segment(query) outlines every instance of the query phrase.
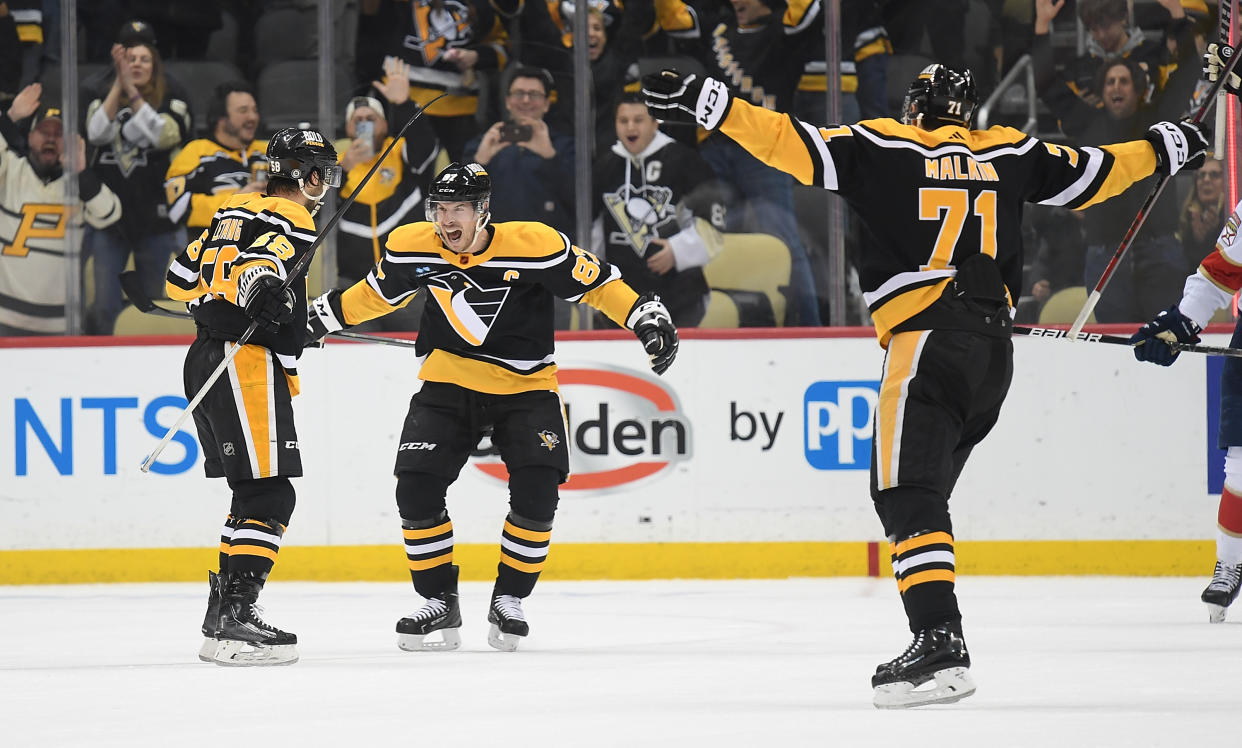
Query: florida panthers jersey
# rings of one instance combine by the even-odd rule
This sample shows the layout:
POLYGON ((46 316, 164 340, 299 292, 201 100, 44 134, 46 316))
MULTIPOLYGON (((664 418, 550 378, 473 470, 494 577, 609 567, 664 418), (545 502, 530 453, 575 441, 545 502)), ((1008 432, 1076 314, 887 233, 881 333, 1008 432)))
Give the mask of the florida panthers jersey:
POLYGON ((720 130, 766 163, 787 172, 805 184, 818 185, 842 195, 870 231, 873 239, 860 251, 860 282, 882 346, 886 344, 894 328, 928 308, 940 297, 964 259, 981 253, 995 258, 1011 299, 1020 294, 1023 256, 1020 234, 1024 202, 1081 209, 1109 199, 1155 171, 1155 150, 1144 140, 1095 147, 1072 147, 1043 142, 1012 128, 994 127, 982 132, 947 126, 929 132, 891 119, 866 120, 852 125, 818 127, 735 100, 720 130))
MULTIPOLYGON (((187 302, 198 324, 214 337, 226 340, 237 340, 251 324, 243 309, 237 305, 237 281, 243 270, 256 264, 266 265, 283 280, 310 248, 316 236, 313 220, 306 208, 288 199, 253 193, 245 193, 229 197, 212 219, 211 225, 172 262, 166 277, 166 291, 169 298, 187 302)), ((259 327, 249 341, 273 351, 285 371, 293 395, 298 393, 296 365, 305 340, 307 298, 305 274, 290 285, 295 294, 295 318, 273 334, 259 327)))
POLYGON ((420 372, 421 379, 455 384, 477 391, 498 394, 557 389, 554 359, 554 297, 590 304, 622 326, 638 295, 620 279, 619 270, 572 244, 565 235, 539 222, 505 222, 486 227, 491 236, 487 249, 477 254, 457 254, 445 248, 429 222, 402 225, 390 234, 382 261, 366 278, 345 291, 340 299, 344 323, 352 326, 387 313, 406 304, 418 290, 425 290, 427 297, 417 339, 417 353, 427 356, 420 372))
POLYGON ((1183 298, 1179 306, 1180 311, 1201 327, 1205 327, 1217 309, 1228 307, 1235 293, 1242 289, 1242 236, 1238 235, 1242 223, 1242 202, 1240 202, 1228 218, 1218 237, 1215 247, 1203 260, 1197 271, 1187 279, 1183 298))

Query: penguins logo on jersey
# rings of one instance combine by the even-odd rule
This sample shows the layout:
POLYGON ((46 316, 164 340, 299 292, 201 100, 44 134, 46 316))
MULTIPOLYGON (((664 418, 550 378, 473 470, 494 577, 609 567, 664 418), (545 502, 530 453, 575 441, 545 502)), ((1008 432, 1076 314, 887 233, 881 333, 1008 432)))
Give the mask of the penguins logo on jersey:
POLYGON ((609 242, 616 244, 628 244, 639 256, 643 256, 652 238, 668 236, 676 233, 676 212, 672 203, 672 189, 665 186, 645 185, 640 188, 628 187, 604 195, 604 202, 621 230, 611 233, 609 242))
POLYGON ((403 42, 404 46, 421 54, 424 63, 430 65, 439 60, 450 42, 469 42, 473 37, 470 21, 472 10, 468 5, 456 0, 445 0, 435 3, 430 0, 416 0, 411 3, 415 33, 406 36, 403 42))
MULTIPOLYGON (((124 177, 129 177, 137 167, 147 165, 147 149, 127 140, 120 135, 122 129, 118 128, 116 135, 110 143, 111 148, 103 150, 99 156, 99 162, 103 164, 114 164, 124 177)), ((133 115, 132 109, 124 107, 118 111, 117 122, 123 127, 133 115)))
POLYGON ((457 270, 433 276, 427 280, 427 291, 440 307, 449 323, 461 338, 476 347, 482 344, 506 299, 511 287, 484 288, 463 272, 457 270))
POLYGON ((557 434, 548 430, 544 430, 537 433, 542 443, 542 446, 550 451, 554 450, 559 443, 559 438, 557 434))

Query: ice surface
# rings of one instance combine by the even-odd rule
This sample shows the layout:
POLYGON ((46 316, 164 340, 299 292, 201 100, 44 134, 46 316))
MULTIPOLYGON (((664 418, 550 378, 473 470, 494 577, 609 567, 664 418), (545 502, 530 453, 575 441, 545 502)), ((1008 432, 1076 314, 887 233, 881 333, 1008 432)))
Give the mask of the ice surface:
POLYGON ((1198 597, 1205 578, 960 578, 958 587, 978 693, 959 704, 896 712, 874 710, 868 680, 876 664, 897 655, 910 641, 892 580, 851 578, 756 581, 543 582, 524 605, 533 630, 517 653, 499 653, 486 646, 486 605, 491 583, 462 584, 463 649, 449 653, 405 653, 396 648, 395 621, 419 604, 408 584, 271 582, 262 598, 268 621, 299 634, 301 662, 281 668, 223 668, 196 661, 207 584, 0 587, 0 746, 532 746, 872 746, 890 743, 966 748, 1239 745, 1236 729, 1242 702, 1242 603, 1228 623, 1212 626, 1198 597))

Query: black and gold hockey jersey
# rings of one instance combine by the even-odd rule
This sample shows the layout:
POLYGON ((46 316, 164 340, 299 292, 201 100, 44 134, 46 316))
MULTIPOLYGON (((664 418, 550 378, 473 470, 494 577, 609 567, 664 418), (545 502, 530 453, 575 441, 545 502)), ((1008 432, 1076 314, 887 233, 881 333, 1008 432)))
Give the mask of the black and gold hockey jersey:
POLYGON ((930 132, 889 119, 866 120, 852 125, 818 127, 735 100, 720 129, 765 163, 791 174, 804 184, 821 186, 843 196, 871 232, 874 241, 860 252, 859 278, 881 345, 886 345, 895 327, 914 318, 937 301, 965 258, 981 253, 995 258, 1011 300, 1020 292, 1024 257, 1020 232, 1024 202, 1080 209, 1102 202, 1155 172, 1154 148, 1144 140, 1094 147, 1072 147, 1043 142, 1012 128, 994 127, 982 132, 947 126, 930 132))
MULTIPOLYGON (((211 223, 171 264, 166 277, 166 292, 170 299, 186 302, 200 328, 205 328, 212 338, 236 341, 252 323, 237 304, 237 279, 245 268, 258 264, 268 265, 283 280, 315 241, 316 231, 312 218, 306 208, 288 199, 255 193, 244 193, 228 198, 212 219, 211 223)), ((258 328, 248 342, 272 350, 288 377, 291 394, 297 395, 298 389, 296 365, 305 341, 307 294, 304 274, 290 285, 296 296, 294 319, 274 333, 258 328)))
POLYGON ((169 219, 175 223, 183 222, 191 230, 206 228, 219 208, 254 177, 256 170, 267 170, 266 150, 267 141, 254 140, 244 151, 231 150, 209 138, 202 138, 187 143, 170 164, 165 179, 165 187, 169 219))
POLYGON ((471 2, 467 0, 395 0, 395 30, 398 34, 399 55, 409 65, 410 99, 423 107, 439 94, 448 92, 427 114, 432 117, 449 117, 473 114, 477 108, 479 89, 475 70, 494 70, 504 66, 506 58, 504 47, 506 35, 493 7, 488 2, 471 2), (464 73, 444 57, 445 52, 455 48, 472 50, 479 54, 478 61, 472 70, 464 73))
POLYGON ((424 380, 450 383, 481 392, 500 394, 557 389, 554 353, 554 297, 592 305, 624 328, 625 318, 638 297, 614 267, 572 244, 565 235, 539 222, 511 222, 489 225, 490 242, 485 250, 475 255, 453 253, 443 246, 431 223, 422 222, 399 227, 390 234, 382 262, 363 280, 346 290, 340 298, 344 324, 355 325, 402 307, 421 289, 428 295, 419 329, 416 352, 427 357, 418 375, 424 380))

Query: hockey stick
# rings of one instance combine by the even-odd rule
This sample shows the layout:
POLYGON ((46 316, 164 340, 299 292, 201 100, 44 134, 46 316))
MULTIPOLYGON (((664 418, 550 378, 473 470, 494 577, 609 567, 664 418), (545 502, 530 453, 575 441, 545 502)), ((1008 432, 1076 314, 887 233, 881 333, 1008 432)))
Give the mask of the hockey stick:
MULTIPOLYGON (((355 201, 366 184, 413 123, 423 115, 428 107, 447 94, 447 91, 437 96, 422 107, 407 121, 374 163, 349 196, 336 211, 322 230, 318 234, 307 251, 287 274, 280 287, 281 291, 287 290, 295 280, 304 276, 318 248, 342 218, 344 213, 355 201)), ((233 359, 258 329, 258 321, 252 321, 245 331, 228 350, 220 363, 204 383, 154 449, 141 463, 140 468, 144 473, 149 472, 151 466, 171 441, 183 422, 187 419, 227 368, 233 359)))
MULTIPOLYGON (((1171 179, 1171 175, 1167 174, 1162 176, 1154 189, 1140 207, 1136 216, 1077 317, 1069 329, 1070 340, 1079 340, 1078 336, 1099 301, 1102 292, 1109 281, 1123 255, 1127 252, 1139 230, 1145 222, 1151 209, 1171 179)), ((1228 60, 1207 94, 1189 121, 1198 124, 1216 103, 1217 95, 1223 92, 1224 83, 1237 65, 1239 56, 1226 44, 1220 48, 1223 55, 1228 49, 1228 60)))
MULTIPOLYGON (((191 313, 166 308, 158 305, 144 293, 137 271, 127 271, 119 274, 120 284, 130 302, 142 313, 171 318, 186 319, 194 319, 191 313)), ((413 341, 397 338, 344 331, 330 332, 328 337, 334 337, 355 340, 363 342, 414 348, 417 344, 413 341)))
MULTIPOLYGON (((1169 346, 1178 352, 1190 352, 1210 355, 1232 357, 1242 357, 1242 349, 1173 342, 1168 342, 1169 346)), ((1052 338, 1069 338, 1073 333, 1068 330, 1021 326, 1014 326, 1013 331, 1015 335, 1052 338)), ((1077 332, 1076 340, 1088 342, 1113 344, 1134 347, 1128 337, 1095 333, 1077 332)))
MULTIPOLYGON (((1227 93, 1222 88, 1217 94, 1216 114, 1215 121, 1216 127, 1214 144, 1215 158, 1223 161, 1225 157, 1227 118, 1226 101, 1227 93)), ((1220 0, 1218 4, 1218 43, 1231 45, 1232 11, 1232 0, 1220 0)))

